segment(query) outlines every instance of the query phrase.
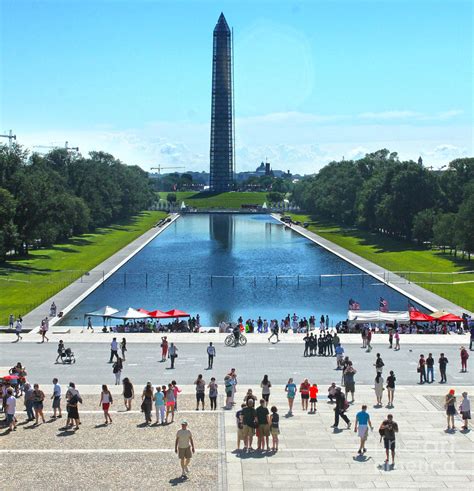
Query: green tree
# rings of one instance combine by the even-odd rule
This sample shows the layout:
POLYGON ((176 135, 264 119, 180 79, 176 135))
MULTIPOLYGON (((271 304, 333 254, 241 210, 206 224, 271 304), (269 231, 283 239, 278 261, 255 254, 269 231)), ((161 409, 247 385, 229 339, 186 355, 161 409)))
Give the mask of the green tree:
POLYGON ((419 212, 414 216, 413 220, 412 233, 412 237, 420 243, 424 243, 433 239, 433 228, 436 218, 436 214, 435 210, 431 209, 426 209, 419 212))
POLYGON ((462 203, 457 214, 455 225, 456 225, 456 242, 463 252, 468 254, 468 258, 470 259, 470 254, 474 253, 474 184, 470 187, 472 191, 462 203))
POLYGON ((168 193, 166 199, 169 203, 173 204, 176 203, 177 199, 177 197, 175 193, 168 193))
POLYGON ((282 193, 273 191, 268 193, 267 192, 266 198, 267 196, 267 200, 271 203, 279 203, 282 201, 283 201, 285 195, 282 193))
POLYGON ((456 243, 455 239, 456 223, 456 214, 452 213, 445 213, 437 215, 437 216, 433 225, 433 243, 440 247, 443 247, 444 251, 447 246, 451 250, 455 248, 456 243))

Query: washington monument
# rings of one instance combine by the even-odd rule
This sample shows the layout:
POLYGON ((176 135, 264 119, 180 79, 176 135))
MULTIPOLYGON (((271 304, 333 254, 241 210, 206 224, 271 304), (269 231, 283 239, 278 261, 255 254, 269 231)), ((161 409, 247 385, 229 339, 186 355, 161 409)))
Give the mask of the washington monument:
POLYGON ((210 146, 210 190, 220 192, 232 190, 234 171, 234 138, 233 89, 233 44, 232 33, 222 12, 213 32, 213 56, 212 89, 211 131, 210 146))

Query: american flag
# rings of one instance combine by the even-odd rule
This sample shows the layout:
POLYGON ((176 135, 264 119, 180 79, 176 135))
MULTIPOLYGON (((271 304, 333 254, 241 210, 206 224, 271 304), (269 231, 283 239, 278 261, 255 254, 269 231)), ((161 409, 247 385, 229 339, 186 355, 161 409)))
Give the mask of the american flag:
POLYGON ((380 297, 379 302, 379 310, 382 312, 388 312, 389 308, 388 307, 388 301, 382 297, 380 297))
POLYGON ((349 310, 360 310, 360 304, 351 298, 350 300, 349 298, 349 310))
POLYGON ((417 310, 415 306, 409 301, 408 302, 408 311, 412 312, 417 310))

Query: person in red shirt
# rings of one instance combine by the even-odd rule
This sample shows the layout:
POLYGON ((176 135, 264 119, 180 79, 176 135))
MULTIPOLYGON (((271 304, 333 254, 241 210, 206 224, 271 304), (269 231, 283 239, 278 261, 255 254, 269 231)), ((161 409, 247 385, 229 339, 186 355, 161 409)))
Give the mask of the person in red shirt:
POLYGON ((316 383, 312 383, 314 384, 309 388, 310 402, 310 413, 315 413, 316 411, 317 396, 318 392, 318 387, 316 383))
POLYGON ((303 411, 308 410, 308 406, 309 394, 310 384, 307 378, 302 382, 300 386, 300 391, 302 403, 302 409, 303 411))

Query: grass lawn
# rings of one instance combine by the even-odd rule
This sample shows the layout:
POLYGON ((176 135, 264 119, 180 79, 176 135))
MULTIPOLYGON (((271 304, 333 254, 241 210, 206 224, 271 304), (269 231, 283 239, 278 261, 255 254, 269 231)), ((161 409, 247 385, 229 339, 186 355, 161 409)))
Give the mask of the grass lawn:
MULTIPOLYGON (((176 192, 177 202, 179 205, 183 200, 187 206, 198 208, 217 208, 240 209, 242 204, 249 204, 262 205, 266 200, 267 193, 263 192, 228 192, 222 193, 200 192, 195 192, 176 192)), ((168 192, 159 192, 160 198, 166 199, 168 192)))
POLYGON ((126 221, 104 228, 98 229, 94 234, 85 234, 72 238, 64 243, 56 245, 50 248, 31 251, 28 257, 15 259, 0 264, 0 325, 7 324, 9 313, 26 315, 25 314, 74 281, 151 228, 158 221, 167 215, 163 212, 147 211, 126 221))
POLYGON ((474 312, 474 273, 460 274, 435 274, 438 273, 450 273, 474 270, 474 261, 464 261, 441 251, 428 250, 406 242, 397 240, 377 234, 354 229, 345 229, 335 224, 317 220, 312 216, 292 214, 294 220, 311 222, 308 229, 329 240, 388 270, 395 272, 417 272, 403 275, 411 281, 469 310, 474 312), (455 284, 463 281, 473 281, 473 283, 455 284), (430 282, 446 283, 444 284, 434 284, 430 282))

